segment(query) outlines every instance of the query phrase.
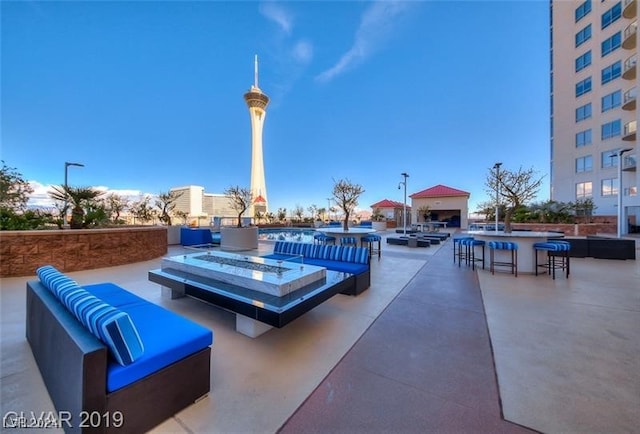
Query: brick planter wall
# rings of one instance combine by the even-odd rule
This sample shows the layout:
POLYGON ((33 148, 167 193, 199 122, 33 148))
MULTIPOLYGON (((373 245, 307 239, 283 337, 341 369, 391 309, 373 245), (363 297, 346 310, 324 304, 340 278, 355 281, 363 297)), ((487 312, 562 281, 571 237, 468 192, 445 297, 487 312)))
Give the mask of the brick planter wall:
POLYGON ((52 265, 64 272, 78 271, 133 263, 161 257, 167 253, 167 228, 160 226, 151 227, 133 227, 101 229, 21 231, 0 231, 0 277, 24 276, 35 275, 35 270, 42 265, 52 265))

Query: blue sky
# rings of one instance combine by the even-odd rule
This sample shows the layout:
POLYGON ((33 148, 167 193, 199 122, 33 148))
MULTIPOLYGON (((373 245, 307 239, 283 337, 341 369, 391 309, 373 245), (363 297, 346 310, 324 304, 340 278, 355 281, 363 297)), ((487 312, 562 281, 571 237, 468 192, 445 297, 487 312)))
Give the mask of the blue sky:
POLYGON ((441 184, 471 192, 471 212, 477 203, 488 200, 483 182, 495 161, 512 170, 532 167, 546 178, 538 200, 549 198, 549 30, 548 1, 276 2, 101 2, 1 2, 2 37, 1 158, 34 184, 42 197, 49 186, 64 183, 64 161, 81 162, 85 167, 69 167, 69 185, 101 187, 124 194, 159 193, 176 186, 201 185, 210 193, 221 193, 230 185, 250 186, 251 130, 249 113, 242 95, 253 85, 254 54, 260 57, 259 87, 270 97, 263 137, 264 160, 270 210, 312 205, 326 206, 335 180, 345 178, 364 187, 359 207, 363 209, 384 198, 403 202, 400 173, 408 172, 407 194, 441 184))

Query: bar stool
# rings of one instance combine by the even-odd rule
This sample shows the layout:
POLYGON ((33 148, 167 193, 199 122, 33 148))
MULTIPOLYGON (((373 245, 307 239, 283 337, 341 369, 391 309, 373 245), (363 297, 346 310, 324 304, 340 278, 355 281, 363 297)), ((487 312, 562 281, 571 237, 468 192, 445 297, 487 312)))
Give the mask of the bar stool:
POLYGON ((570 273, 570 256, 571 244, 567 241, 556 239, 548 239, 547 242, 551 243, 555 243, 559 244, 563 246, 559 253, 552 253, 554 255, 561 258, 562 264, 560 265, 566 265, 566 276, 568 277, 570 273))
POLYGON ((321 233, 317 233, 313 235, 315 245, 316 243, 321 244, 327 245, 326 244, 330 243, 335 245, 336 239, 335 237, 326 235, 327 234, 321 233))
POLYGON ((462 240, 471 239, 474 237, 470 237, 465 236, 461 237, 454 237, 453 240, 453 259, 454 265, 456 261, 456 257, 460 255, 456 252, 461 248, 461 244, 460 244, 462 240), (456 248, 457 245, 457 250, 456 248))
POLYGON ((376 251, 379 259, 381 255, 381 236, 374 234, 369 234, 361 237, 361 246, 365 248, 365 244, 369 249, 369 257, 371 258, 373 252, 376 251), (377 242, 377 248, 375 248, 373 244, 377 242))
POLYGON ((546 272, 551 275, 554 280, 555 280, 556 269, 565 270, 567 279, 569 275, 569 258, 568 253, 570 249, 570 244, 567 242, 560 242, 555 240, 544 242, 536 243, 533 245, 535 257, 535 274, 538 275, 538 268, 545 268, 546 272), (538 263, 538 251, 543 251, 547 252, 547 261, 542 264, 538 263), (560 258, 560 262, 556 263, 556 258, 560 258))
POLYGON ((515 277, 519 276, 518 275, 518 269, 517 267, 518 263, 517 259, 518 253, 518 244, 514 242, 490 241, 487 244, 490 250, 490 270, 492 274, 495 274, 495 266, 506 266, 511 268, 511 274, 514 274, 515 270, 515 277), (510 251, 511 255, 511 262, 501 261, 495 261, 494 257, 495 253, 495 250, 506 250, 510 251))
POLYGON ((460 240, 460 245, 458 251, 458 258, 459 268, 463 258, 468 266, 470 263, 475 271, 475 262, 482 262, 483 270, 485 267, 485 241, 484 241, 471 238, 467 239, 460 240), (482 246, 482 258, 476 258, 475 253, 475 246, 482 246), (464 247, 464 253, 462 253, 462 247, 464 247))
POLYGON ((340 245, 345 246, 352 246, 357 247, 358 245, 358 243, 356 237, 351 236, 349 237, 342 237, 340 240, 340 245))

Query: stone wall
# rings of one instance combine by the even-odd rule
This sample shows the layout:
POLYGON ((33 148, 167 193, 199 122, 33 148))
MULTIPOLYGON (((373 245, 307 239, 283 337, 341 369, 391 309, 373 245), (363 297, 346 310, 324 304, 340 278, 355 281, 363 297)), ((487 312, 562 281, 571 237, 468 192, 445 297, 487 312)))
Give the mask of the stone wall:
POLYGON ((601 234, 608 234, 615 235, 617 227, 616 227, 615 223, 596 223, 574 224, 553 224, 549 223, 545 224, 539 223, 512 223, 512 229, 516 230, 547 231, 554 231, 563 232, 565 236, 583 236, 601 234))
POLYGON ((133 227, 101 229, 21 231, 0 231, 0 277, 35 275, 35 270, 42 265, 52 265, 61 271, 68 272, 128 264, 157 258, 167 254, 167 228, 160 226, 151 227, 133 227))

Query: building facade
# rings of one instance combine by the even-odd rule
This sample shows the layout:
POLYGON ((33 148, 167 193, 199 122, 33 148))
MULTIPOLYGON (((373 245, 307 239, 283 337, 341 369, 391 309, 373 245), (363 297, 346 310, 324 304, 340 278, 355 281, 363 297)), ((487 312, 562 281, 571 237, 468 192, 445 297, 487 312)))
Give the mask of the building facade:
POLYGON ((638 113, 636 101, 638 85, 637 62, 638 55, 637 0, 599 1, 552 1, 550 2, 551 80, 551 134, 550 147, 551 199, 563 202, 577 202, 590 198, 595 206, 593 215, 611 216, 612 222, 616 222, 621 201, 622 233, 636 232, 640 221, 640 198, 637 187, 639 182, 637 167, 637 133, 638 113))
POLYGON ((411 220, 418 223, 428 221, 432 221, 447 222, 449 227, 459 227, 463 229, 468 229, 468 201, 471 193, 439 184, 434 186, 410 195, 411 201, 411 220))

